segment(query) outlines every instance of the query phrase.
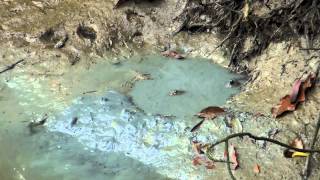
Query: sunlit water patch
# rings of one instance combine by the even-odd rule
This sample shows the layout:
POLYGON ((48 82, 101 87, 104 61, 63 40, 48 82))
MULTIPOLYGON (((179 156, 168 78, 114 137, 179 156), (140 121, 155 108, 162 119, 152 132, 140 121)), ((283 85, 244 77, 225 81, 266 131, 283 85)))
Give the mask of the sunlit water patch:
POLYGON ((162 179, 166 177, 181 179, 201 179, 210 174, 206 171, 200 171, 191 164, 192 151, 190 145, 190 140, 213 141, 223 134, 228 132, 228 128, 222 128, 223 120, 219 119, 214 122, 206 122, 198 133, 192 135, 189 130, 198 120, 193 116, 196 112, 209 105, 223 105, 230 95, 237 92, 237 89, 226 88, 225 84, 236 76, 217 66, 205 60, 191 60, 179 61, 160 57, 151 56, 147 57, 138 57, 115 64, 109 63, 101 63, 93 66, 89 69, 81 68, 71 70, 60 77, 33 77, 27 74, 13 76, 8 80, 3 80, 1 84, 0 106, 2 115, 0 119, 1 146, 6 147, 1 149, 1 179, 93 179, 147 179, 162 179), (49 116, 47 123, 35 134, 31 135, 27 127, 28 121, 36 119, 40 119, 47 112, 49 116), (178 96, 169 96, 170 91, 178 89, 186 92, 178 96), (150 80, 139 79, 140 74, 149 74, 150 80), (165 117, 161 115, 172 115, 172 117, 165 117), (87 94, 83 92, 95 92, 87 94))

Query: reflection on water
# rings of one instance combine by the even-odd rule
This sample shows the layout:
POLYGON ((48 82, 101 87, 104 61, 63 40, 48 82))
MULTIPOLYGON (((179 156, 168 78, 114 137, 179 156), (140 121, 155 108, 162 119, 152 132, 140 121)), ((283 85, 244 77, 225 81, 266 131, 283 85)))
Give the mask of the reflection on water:
POLYGON ((226 100, 232 93, 236 93, 237 89, 225 89, 224 84, 235 76, 209 62, 202 60, 193 60, 179 61, 158 57, 151 56, 142 58, 136 57, 120 64, 101 63, 92 67, 88 70, 84 68, 71 69, 61 77, 34 77, 27 74, 6 75, 1 79, 0 90, 0 108, 1 112, 0 123, 0 161, 0 179, 24 179, 29 180, 48 179, 163 179, 167 177, 181 179, 197 179, 203 177, 203 172, 195 169, 190 162, 191 154, 190 139, 213 140, 222 133, 217 124, 208 124, 196 135, 190 134, 188 130, 197 121, 192 115, 205 106, 212 105, 223 105, 226 100), (50 116, 44 127, 39 127, 37 134, 30 134, 27 125, 30 120, 39 119, 46 113, 50 116), (137 72, 149 73, 153 80, 137 81, 132 91, 126 85, 136 80, 137 72), (169 91, 181 88, 187 92, 180 96, 168 96, 169 91), (155 114, 169 114, 177 118, 164 118, 155 114), (125 97, 122 93, 129 92, 133 99, 125 97), (72 118, 78 117, 77 123, 71 124, 72 118), (95 93, 83 94, 89 91, 95 93))

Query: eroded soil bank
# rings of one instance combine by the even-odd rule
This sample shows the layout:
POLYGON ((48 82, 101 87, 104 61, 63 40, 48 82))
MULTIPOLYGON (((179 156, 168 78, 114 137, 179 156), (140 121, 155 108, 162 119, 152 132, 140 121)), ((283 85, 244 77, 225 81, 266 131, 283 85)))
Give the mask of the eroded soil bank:
MULTIPOLYGON (((55 78, 74 71, 69 77, 71 79, 84 69, 90 69, 93 64, 98 64, 106 61, 111 64, 118 64, 121 60, 135 55, 156 54, 167 48, 175 49, 189 57, 196 57, 208 58, 214 62, 226 67, 229 63, 230 50, 224 47, 216 48, 223 38, 213 31, 207 31, 195 33, 181 32, 174 36, 171 35, 181 24, 174 20, 181 12, 187 1, 176 0, 158 1, 130 1, 124 4, 119 8, 113 9, 115 1, 79 1, 73 0, 61 1, 57 0, 41 1, 22 0, 24 1, 5 0, 0 2, 0 59, 0 66, 4 68, 21 59, 25 61, 6 73, 4 79, 10 83, 20 73, 42 80, 51 80, 52 90, 58 93, 53 98, 63 101, 59 95, 68 93, 63 90, 57 91, 60 86, 59 82, 54 81, 55 78)), ((297 79, 310 72, 318 72, 319 62, 319 51, 300 50, 306 46, 306 40, 302 38, 301 40, 288 40, 270 44, 261 54, 247 61, 242 62, 248 69, 250 80, 242 87, 242 91, 231 99, 226 106, 243 115, 244 121, 244 130, 261 135, 266 134, 272 129, 279 129, 280 131, 274 138, 283 142, 290 143, 296 136, 300 136, 308 148, 309 146, 318 116, 320 104, 320 93, 318 84, 309 94, 307 101, 298 107, 296 111, 276 119, 271 117, 270 109, 279 102, 280 98, 289 93, 293 83, 297 79)), ((282 154, 283 149, 269 144, 266 150, 250 142, 238 140, 234 142, 239 149, 241 168, 235 171, 235 176, 247 179, 299 179, 302 171, 305 159, 285 159, 282 154), (261 166, 261 173, 256 176, 252 169, 255 162, 261 166)), ((229 178, 225 167, 222 165, 213 171, 225 179, 229 178)), ((68 84, 75 91, 79 88, 79 94, 93 89, 84 85, 81 87, 68 84)), ((311 178, 318 179, 319 175, 318 168, 315 164, 311 178)), ((18 117, 14 110, 1 108, 2 112, 11 113, 12 117, 18 117)), ((135 74, 126 72, 118 72, 122 75, 133 78, 135 74)), ((0 94, 7 94, 7 87, 0 87, 0 94)), ((97 80, 95 86, 103 86, 104 81, 97 80)), ((315 38, 314 47, 319 47, 320 41, 315 38)), ((315 155, 315 162, 319 162, 319 156, 315 155)), ((70 100, 76 98, 76 94, 68 99, 70 100)), ((119 88, 116 83, 112 88, 119 88)), ((0 100, 8 98, 0 96, 0 100)), ((7 153, 2 150, 1 155, 7 153)), ((20 81, 26 82, 28 78, 20 81)), ((13 101, 12 107, 16 107, 13 101)), ((29 91, 33 91, 32 86, 29 91)), ((82 80, 86 80, 84 76, 82 80)))

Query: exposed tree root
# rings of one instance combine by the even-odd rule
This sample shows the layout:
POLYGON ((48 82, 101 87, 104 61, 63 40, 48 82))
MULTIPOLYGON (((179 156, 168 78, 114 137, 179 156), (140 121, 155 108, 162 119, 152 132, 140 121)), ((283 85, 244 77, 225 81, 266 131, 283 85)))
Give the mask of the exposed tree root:
POLYGON ((208 31, 216 31, 223 35, 224 37, 219 47, 223 45, 230 49, 230 67, 236 67, 242 69, 246 67, 240 67, 240 62, 245 59, 249 59, 254 56, 260 54, 262 50, 268 47, 269 43, 289 39, 303 37, 307 40, 307 48, 312 50, 312 42, 319 33, 320 29, 320 4, 319 0, 308 0, 286 1, 281 2, 281 6, 272 8, 268 1, 244 0, 235 1, 231 0, 197 1, 199 0, 188 0, 187 4, 183 11, 177 19, 181 19, 182 25, 174 32, 185 31, 191 32, 208 31), (248 50, 244 51, 244 42, 250 37, 252 40, 252 46, 248 50), (262 15, 258 15, 257 11, 264 6, 270 10, 262 15))

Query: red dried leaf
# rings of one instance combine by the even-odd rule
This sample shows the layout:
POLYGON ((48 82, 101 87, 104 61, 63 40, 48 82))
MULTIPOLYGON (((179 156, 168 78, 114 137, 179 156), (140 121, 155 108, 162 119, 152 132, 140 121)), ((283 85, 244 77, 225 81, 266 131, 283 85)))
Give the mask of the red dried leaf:
POLYGON ((316 75, 312 73, 310 74, 309 74, 307 78, 305 79, 307 80, 304 80, 301 86, 301 88, 299 96, 297 101, 300 102, 304 102, 306 98, 306 94, 305 96, 307 90, 313 86, 315 78, 316 78, 316 75))
POLYGON ((194 157, 192 161, 193 165, 198 166, 202 165, 208 169, 214 169, 215 167, 214 162, 206 157, 204 156, 196 155, 198 156, 194 157))
POLYGON ((277 117, 283 113, 287 111, 294 111, 296 107, 296 103, 292 104, 291 102, 291 98, 290 95, 287 95, 282 98, 281 99, 279 104, 275 107, 273 107, 271 111, 273 116, 276 117, 277 117))
POLYGON ((192 163, 193 165, 197 166, 202 164, 202 162, 201 164, 202 160, 200 156, 197 156, 193 158, 192 163))
POLYGON ((310 73, 307 78, 303 81, 300 79, 295 81, 295 82, 292 89, 291 95, 287 95, 282 98, 281 99, 279 104, 271 109, 272 115, 275 117, 277 117, 286 111, 293 111, 295 110, 298 103, 303 102, 306 100, 306 91, 314 85, 316 77, 316 74, 312 73, 310 73))
POLYGON ((253 169, 254 173, 259 174, 260 172, 260 166, 257 164, 255 164, 253 169))
POLYGON ((177 52, 176 51, 168 50, 160 53, 163 55, 163 56, 177 59, 184 59, 184 56, 183 56, 177 52))
POLYGON ((299 78, 299 80, 296 80, 294 83, 291 93, 290 98, 291 96, 291 103, 295 103, 297 99, 299 94, 300 88, 302 82, 299 78))
POLYGON ((207 160, 205 166, 207 169, 214 169, 215 167, 214 162, 210 160, 207 160))
POLYGON ((235 170, 239 167, 238 156, 237 152, 234 145, 231 145, 230 152, 230 159, 233 164, 232 163, 232 168, 235 170))

